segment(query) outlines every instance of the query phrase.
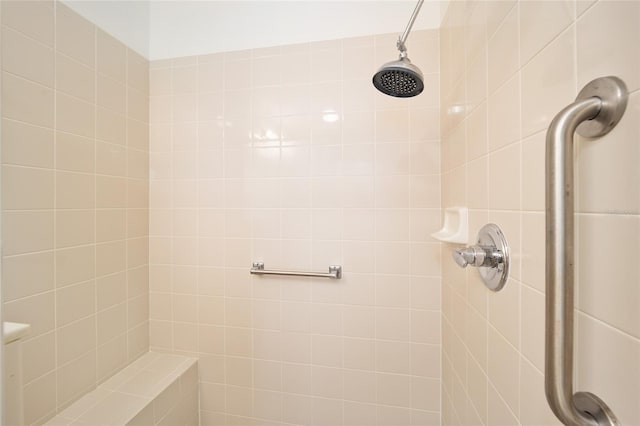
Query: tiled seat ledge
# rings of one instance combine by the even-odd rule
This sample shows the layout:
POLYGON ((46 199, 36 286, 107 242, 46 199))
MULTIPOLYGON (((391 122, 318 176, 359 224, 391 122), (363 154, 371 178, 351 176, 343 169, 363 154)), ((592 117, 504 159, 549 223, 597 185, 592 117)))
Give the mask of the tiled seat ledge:
POLYGON ((112 425, 123 426, 153 426, 157 425, 176 426, 195 426, 199 425, 198 400, 198 382, 197 359, 177 355, 148 352, 68 407, 46 423, 45 426, 59 426, 63 425, 92 426, 112 425))

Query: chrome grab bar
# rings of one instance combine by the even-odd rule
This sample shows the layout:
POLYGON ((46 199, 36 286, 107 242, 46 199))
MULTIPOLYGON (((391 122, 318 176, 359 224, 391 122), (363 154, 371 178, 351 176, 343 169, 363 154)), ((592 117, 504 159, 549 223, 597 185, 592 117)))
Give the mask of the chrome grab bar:
POLYGON ((339 265, 333 265, 329 266, 329 273, 311 272, 293 271, 271 270, 264 270, 264 262, 253 262, 250 272, 251 274, 260 275, 274 275, 291 276, 314 277, 337 279, 342 279, 342 267, 339 265))
POLYGON ((596 396, 587 392, 573 393, 574 276, 574 197, 573 136, 577 129, 580 135, 591 138, 605 135, 618 123, 625 111, 628 93, 624 82, 615 77, 603 77, 588 83, 579 94, 575 102, 562 110, 553 120, 548 130, 546 140, 546 266, 545 391, 548 402, 553 412, 565 425, 573 426, 620 425, 619 421, 605 403, 596 396))

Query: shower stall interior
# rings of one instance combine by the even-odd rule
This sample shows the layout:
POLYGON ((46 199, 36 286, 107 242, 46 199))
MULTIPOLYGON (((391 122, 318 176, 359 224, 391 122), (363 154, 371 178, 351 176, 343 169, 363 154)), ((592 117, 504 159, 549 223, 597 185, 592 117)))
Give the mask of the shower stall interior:
POLYGON ((385 426, 594 424, 595 406, 602 403, 610 424, 640 425, 640 49, 640 2, 603 0, 426 2, 100 2, 6 0, 0 3, 1 268, 1 315, 4 323, 25 324, 4 335, 3 424, 140 424, 385 426), (606 133, 596 138, 574 127, 614 105, 601 89, 627 100, 623 115, 605 121, 606 133), (443 211, 449 223, 440 234, 443 211), (396 33, 411 15, 403 35, 396 33), (596 92, 579 94, 586 85, 596 92))

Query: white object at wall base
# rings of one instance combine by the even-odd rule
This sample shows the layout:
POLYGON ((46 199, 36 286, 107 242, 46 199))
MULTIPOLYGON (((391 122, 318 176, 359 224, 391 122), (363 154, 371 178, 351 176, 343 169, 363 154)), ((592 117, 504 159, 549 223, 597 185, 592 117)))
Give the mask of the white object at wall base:
POLYGON ((440 241, 452 243, 464 244, 468 244, 468 209, 465 207, 451 207, 445 209, 443 227, 438 232, 431 234, 432 237, 440 241))
POLYGON ((21 323, 3 322, 4 362, 3 388, 4 408, 2 415, 2 424, 13 425, 23 425, 23 407, 22 388, 23 384, 22 375, 22 351, 20 339, 24 338, 29 333, 30 325, 21 323))

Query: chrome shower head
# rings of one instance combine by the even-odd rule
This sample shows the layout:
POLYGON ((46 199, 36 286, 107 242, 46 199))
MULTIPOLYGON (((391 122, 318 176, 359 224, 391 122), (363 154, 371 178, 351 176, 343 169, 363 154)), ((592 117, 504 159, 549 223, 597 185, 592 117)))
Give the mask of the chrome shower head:
POLYGON ((397 47, 400 53, 399 59, 384 64, 374 75, 372 80, 375 87, 380 91, 385 94, 396 97, 412 97, 421 93, 424 88, 423 75, 417 66, 413 65, 407 56, 405 43, 412 27, 419 12, 424 0, 418 0, 418 1, 407 26, 404 32, 399 38, 397 42, 397 47))
POLYGON ((412 97, 421 93, 424 88, 423 76, 419 68, 411 63, 408 57, 401 55, 400 59, 386 63, 375 73, 372 80, 375 87, 380 91, 385 94, 396 97, 412 97))

